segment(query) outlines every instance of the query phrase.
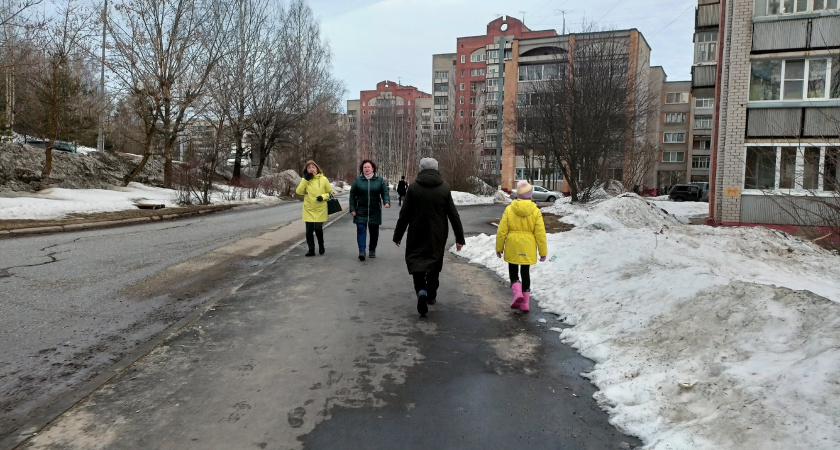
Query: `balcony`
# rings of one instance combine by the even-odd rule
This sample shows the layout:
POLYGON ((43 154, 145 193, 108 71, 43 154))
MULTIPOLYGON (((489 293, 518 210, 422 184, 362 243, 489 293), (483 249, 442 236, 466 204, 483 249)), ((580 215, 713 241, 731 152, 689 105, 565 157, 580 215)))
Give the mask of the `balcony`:
POLYGON ((692 66, 692 88, 707 87, 711 87, 715 86, 717 64, 712 65, 692 66))

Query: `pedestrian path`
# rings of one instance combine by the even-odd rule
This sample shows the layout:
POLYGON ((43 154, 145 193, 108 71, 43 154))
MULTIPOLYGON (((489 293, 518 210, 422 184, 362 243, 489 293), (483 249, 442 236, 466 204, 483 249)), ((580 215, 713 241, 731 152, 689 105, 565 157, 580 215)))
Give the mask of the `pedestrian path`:
POLYGON ((22 448, 75 448, 89 444, 101 448, 342 448, 517 448, 527 441, 530 448, 586 447, 588 442, 604 449, 635 440, 618 435, 592 400, 593 387, 577 374, 586 371, 589 363, 556 340, 556 334, 539 324, 537 307, 530 316, 509 312, 505 283, 482 268, 446 257, 438 300, 426 318, 418 318, 410 277, 404 264, 403 251, 391 242, 399 207, 385 210, 376 260, 357 261, 356 232, 349 213, 325 228, 326 255, 304 258, 305 244, 292 247, 199 318, 66 413, 22 448), (573 398, 563 386, 575 390, 573 398))

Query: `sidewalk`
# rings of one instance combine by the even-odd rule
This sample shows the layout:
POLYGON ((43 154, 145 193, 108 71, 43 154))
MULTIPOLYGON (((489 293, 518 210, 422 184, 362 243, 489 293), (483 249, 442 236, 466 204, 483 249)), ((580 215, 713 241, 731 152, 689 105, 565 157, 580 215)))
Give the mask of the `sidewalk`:
POLYGON ((76 448, 95 443, 97 448, 336 448, 515 448, 527 441, 532 448, 557 448, 563 441, 582 447, 614 448, 621 442, 637 442, 616 432, 592 398, 595 388, 577 374, 588 370, 591 364, 556 339, 556 333, 539 323, 539 308, 524 316, 508 309, 506 284, 479 266, 468 264, 447 253, 438 300, 424 319, 418 317, 412 283, 404 262, 404 249, 390 242, 399 207, 385 210, 376 259, 358 262, 355 229, 348 213, 325 228, 326 255, 305 258, 306 246, 298 244, 284 250, 207 311, 51 423, 20 448, 76 448), (564 394, 562 398, 550 394, 550 389, 564 394), (573 398, 562 386, 576 393, 573 398))

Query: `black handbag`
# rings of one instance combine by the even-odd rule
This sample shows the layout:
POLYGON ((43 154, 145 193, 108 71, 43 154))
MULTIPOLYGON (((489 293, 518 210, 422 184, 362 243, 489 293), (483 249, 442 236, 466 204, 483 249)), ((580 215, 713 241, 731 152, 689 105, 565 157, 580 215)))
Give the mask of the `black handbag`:
POLYGON ((328 215, 338 212, 342 211, 342 208, 338 199, 334 197, 332 193, 330 193, 330 197, 327 200, 327 207, 328 215))

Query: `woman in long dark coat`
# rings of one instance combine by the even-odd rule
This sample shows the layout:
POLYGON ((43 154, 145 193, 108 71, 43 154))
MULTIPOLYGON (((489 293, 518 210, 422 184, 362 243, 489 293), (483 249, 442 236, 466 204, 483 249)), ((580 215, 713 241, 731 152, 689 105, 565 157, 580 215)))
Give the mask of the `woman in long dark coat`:
POLYGON ((435 304, 450 223, 455 236, 456 248, 459 252, 465 243, 463 228, 458 212, 451 195, 451 188, 443 179, 438 169, 438 162, 432 158, 423 158, 420 162, 420 172, 413 183, 409 185, 405 199, 393 236, 393 241, 399 246, 407 229, 407 240, 405 248, 405 260, 409 272, 412 276, 417 299, 417 310, 423 317, 428 311, 427 305, 435 304))
POLYGON ((390 208, 389 187, 382 177, 376 174, 376 165, 370 160, 362 160, 360 167, 361 174, 356 177, 350 189, 349 200, 350 213, 353 215, 357 230, 357 240, 359 251, 358 259, 364 262, 365 256, 367 232, 370 232, 370 242, 368 256, 375 259, 379 233, 379 227, 382 222, 381 207, 384 203, 385 208, 390 208))

